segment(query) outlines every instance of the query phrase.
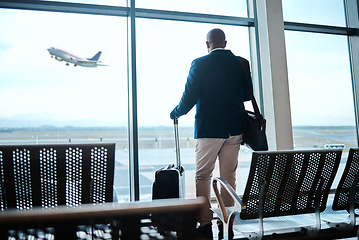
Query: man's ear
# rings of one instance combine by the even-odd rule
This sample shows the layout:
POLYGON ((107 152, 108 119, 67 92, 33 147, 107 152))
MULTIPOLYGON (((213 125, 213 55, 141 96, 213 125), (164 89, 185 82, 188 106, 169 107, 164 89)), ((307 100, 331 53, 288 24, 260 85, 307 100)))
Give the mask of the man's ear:
POLYGON ((210 45, 208 41, 206 41, 207 50, 209 47, 210 49, 210 45))
POLYGON ((227 41, 225 41, 224 44, 224 49, 226 47, 227 41))

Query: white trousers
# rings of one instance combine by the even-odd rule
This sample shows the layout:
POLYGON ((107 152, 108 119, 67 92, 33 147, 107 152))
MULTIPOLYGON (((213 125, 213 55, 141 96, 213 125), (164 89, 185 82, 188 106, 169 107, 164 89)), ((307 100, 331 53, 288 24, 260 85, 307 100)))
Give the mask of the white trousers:
MULTIPOLYGON (((235 136, 231 136, 227 139, 209 138, 201 138, 197 139, 196 148, 196 195, 197 197, 201 196, 207 199, 206 205, 201 209, 200 216, 198 220, 201 226, 211 223, 213 218, 213 214, 210 207, 211 179, 217 158, 218 156, 220 177, 224 179, 232 186, 235 191, 236 187, 236 171, 238 164, 238 155, 243 135, 239 135, 235 136)), ((222 193, 223 200, 226 206, 231 206, 233 203, 228 195, 229 194, 222 193)))

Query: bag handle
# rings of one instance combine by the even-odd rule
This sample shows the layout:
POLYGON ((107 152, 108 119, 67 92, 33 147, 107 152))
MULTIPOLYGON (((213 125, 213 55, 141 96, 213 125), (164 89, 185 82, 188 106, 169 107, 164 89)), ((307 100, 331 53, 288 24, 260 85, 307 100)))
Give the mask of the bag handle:
POLYGON ((246 69, 244 65, 244 62, 241 57, 238 57, 239 61, 241 65, 245 76, 247 81, 246 80, 247 85, 250 95, 252 104, 256 117, 260 117, 261 115, 255 98, 253 92, 252 84, 250 83, 250 79, 247 73, 246 69))

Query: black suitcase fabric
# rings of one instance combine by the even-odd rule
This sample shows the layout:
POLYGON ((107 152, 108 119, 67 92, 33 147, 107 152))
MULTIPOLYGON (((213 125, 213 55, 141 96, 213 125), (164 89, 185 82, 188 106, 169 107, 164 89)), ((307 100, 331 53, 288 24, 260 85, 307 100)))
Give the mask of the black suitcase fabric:
POLYGON ((174 164, 169 165, 160 169, 155 172, 155 180, 153 184, 152 193, 152 199, 180 198, 183 198, 185 195, 185 190, 184 185, 185 187, 184 169, 181 165, 180 156, 179 142, 178 127, 178 120, 177 117, 174 121, 174 126, 176 149, 176 165, 174 164))
POLYGON ((170 165, 160 169, 156 171, 155 176, 155 180, 153 184, 153 192, 152 199, 178 198, 184 198, 184 170, 181 165, 179 170, 175 165, 170 165))

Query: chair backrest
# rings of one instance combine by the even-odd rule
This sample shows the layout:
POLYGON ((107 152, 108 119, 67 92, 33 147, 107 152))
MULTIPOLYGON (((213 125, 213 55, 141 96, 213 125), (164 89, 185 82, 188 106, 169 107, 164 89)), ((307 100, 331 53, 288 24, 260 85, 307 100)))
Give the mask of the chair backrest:
POLYGON ((22 210, 30 209, 35 206, 41 206, 45 208, 52 208, 60 205, 77 206, 86 203, 98 203, 111 202, 113 198, 114 164, 115 144, 72 144, 40 145, 0 146, 0 212, 10 208, 14 208, 22 210))
POLYGON ((263 183, 266 182, 266 195, 264 196, 263 217, 269 217, 313 213, 315 212, 315 197, 320 195, 320 211, 324 211, 326 204, 330 188, 338 168, 340 162, 342 150, 327 149, 329 150, 311 150, 293 151, 295 150, 281 151, 254 152, 252 156, 252 162, 248 180, 243 198, 243 202, 247 207, 241 211, 241 219, 251 219, 258 218, 258 204, 263 183))
POLYGON ((185 240, 192 239, 196 236, 196 226, 199 213, 205 202, 205 198, 198 198, 196 199, 166 199, 151 201, 122 203, 84 204, 76 208, 69 208, 65 206, 60 206, 55 209, 43 209, 39 207, 35 207, 30 211, 9 210, 4 214, 0 214, 0 239, 46 239, 87 239, 119 239, 123 240, 146 239, 178 239, 173 237, 173 230, 185 240), (149 215, 157 214, 159 216, 157 229, 149 224, 149 215))
POLYGON ((353 190, 355 195, 354 200, 354 207, 359 209, 359 186, 358 182, 355 187, 353 185, 359 173, 359 148, 350 148, 347 160, 346 165, 336 191, 332 207, 333 210, 349 210, 349 199, 350 191, 353 190))

